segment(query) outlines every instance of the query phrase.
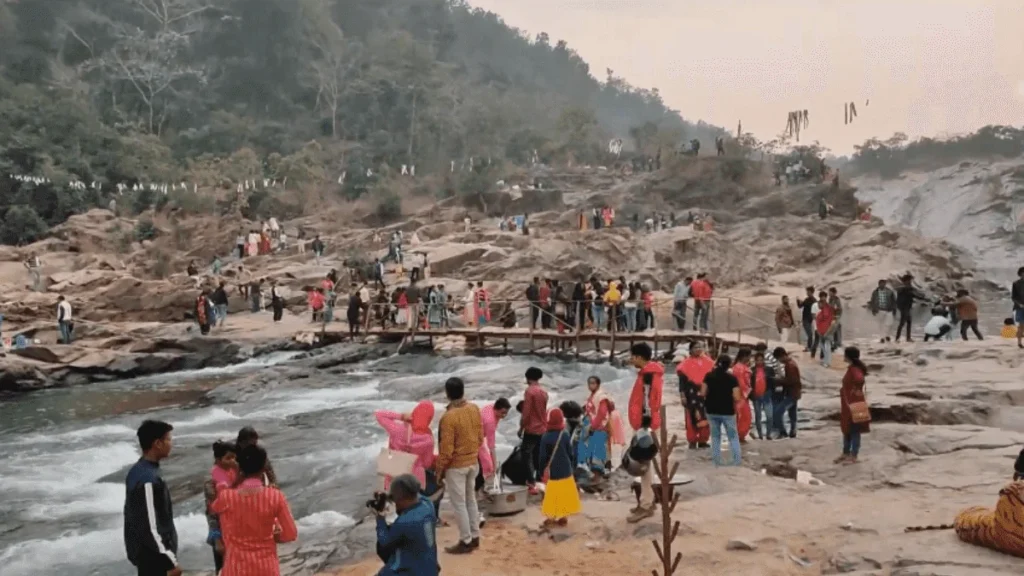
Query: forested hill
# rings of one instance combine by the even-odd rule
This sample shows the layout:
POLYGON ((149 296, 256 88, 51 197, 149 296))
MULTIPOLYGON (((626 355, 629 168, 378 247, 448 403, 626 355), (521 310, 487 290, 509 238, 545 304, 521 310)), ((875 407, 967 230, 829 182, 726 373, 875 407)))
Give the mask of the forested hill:
MULTIPOLYGON (((656 90, 637 89, 607 70, 599 81, 577 52, 542 33, 531 39, 494 15, 454 0, 0 0, 0 217, 7 218, 13 205, 19 219, 32 216, 20 208, 31 207, 49 225, 103 199, 91 190, 67 191, 60 185, 77 179, 110 183, 197 180, 221 170, 220 178, 289 177, 292 182, 334 181, 342 171, 363 173, 362 167, 417 165, 417 174, 446 171, 452 160, 486 157, 525 164, 536 149, 541 160, 596 161, 611 136, 646 149, 675 145, 685 138, 711 138, 722 130, 703 124, 691 125, 666 106, 656 90), (36 184, 31 191, 6 178, 11 173, 49 178, 55 191, 36 184), (242 165, 218 161, 240 155, 242 165)), ((351 185, 347 193, 354 196, 369 188, 351 185)))

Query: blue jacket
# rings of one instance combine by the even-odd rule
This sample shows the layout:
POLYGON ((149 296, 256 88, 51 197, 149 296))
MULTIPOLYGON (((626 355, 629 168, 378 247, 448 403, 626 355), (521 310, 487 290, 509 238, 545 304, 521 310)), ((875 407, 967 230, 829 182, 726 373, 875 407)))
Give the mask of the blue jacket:
POLYGON ((157 566, 169 571, 177 565, 176 555, 178 544, 178 539, 173 520, 173 513, 170 493, 160 474, 160 465, 141 458, 129 471, 125 481, 126 495, 124 510, 124 538, 127 556, 132 565, 157 566))
MULTIPOLYGON (((540 454, 539 461, 540 465, 546 467, 551 460, 549 480, 560 480, 573 477, 573 459, 569 431, 565 431, 548 431, 542 437, 540 443, 540 454), (552 452, 556 453, 552 459, 552 452)), ((542 474, 544 469, 539 470, 542 474)))
POLYGON ((377 554, 385 564, 376 576, 438 576, 440 572, 435 533, 437 520, 433 504, 422 495, 419 502, 414 506, 400 513, 394 523, 388 526, 383 518, 377 517, 377 554))

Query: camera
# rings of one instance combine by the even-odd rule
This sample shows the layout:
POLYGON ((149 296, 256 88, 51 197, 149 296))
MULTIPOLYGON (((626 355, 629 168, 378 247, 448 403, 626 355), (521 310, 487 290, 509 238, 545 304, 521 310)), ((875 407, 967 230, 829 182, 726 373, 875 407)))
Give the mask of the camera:
POLYGON ((375 492, 374 497, 366 502, 366 507, 372 509, 378 513, 382 513, 387 505, 388 499, 388 495, 383 492, 375 492))

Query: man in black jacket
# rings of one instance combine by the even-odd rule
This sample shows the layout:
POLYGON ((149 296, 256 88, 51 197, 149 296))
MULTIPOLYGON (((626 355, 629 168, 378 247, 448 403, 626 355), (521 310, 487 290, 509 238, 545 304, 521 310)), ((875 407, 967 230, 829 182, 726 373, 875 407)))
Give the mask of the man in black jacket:
POLYGON ((169 456, 172 445, 171 432, 174 428, 166 422, 147 420, 139 427, 137 434, 143 456, 129 471, 125 481, 126 487, 124 538, 128 560, 137 568, 139 576, 180 576, 182 572, 176 557, 178 540, 173 520, 173 513, 170 493, 160 474, 159 462, 169 456))
POLYGON ((807 297, 803 300, 797 299, 797 305, 802 311, 802 327, 807 340, 806 345, 806 349, 813 357, 816 349, 816 332, 814 328, 814 315, 812 311, 814 304, 818 302, 815 297, 815 290, 813 286, 806 287, 807 297))
POLYGON ((225 322, 228 311, 229 300, 224 281, 221 281, 211 296, 210 300, 214 304, 216 315, 215 324, 219 326, 223 326, 225 322))
POLYGON ((903 328, 906 327, 906 338, 907 342, 912 342, 911 334, 912 318, 912 309, 914 301, 917 297, 912 284, 913 276, 907 274, 900 278, 902 285, 897 289, 896 296, 896 306, 899 317, 899 322, 896 335, 896 343, 900 341, 903 328))

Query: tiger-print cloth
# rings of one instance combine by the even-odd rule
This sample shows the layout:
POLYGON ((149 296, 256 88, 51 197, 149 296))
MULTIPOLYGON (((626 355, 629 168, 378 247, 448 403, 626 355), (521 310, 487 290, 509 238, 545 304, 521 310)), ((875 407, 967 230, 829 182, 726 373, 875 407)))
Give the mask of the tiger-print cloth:
POLYGON ((1024 481, 1018 481, 1007 485, 1000 492, 995 511, 982 507, 972 507, 959 512, 954 521, 954 528, 961 541, 988 548, 1019 557, 1024 557, 1024 481))

